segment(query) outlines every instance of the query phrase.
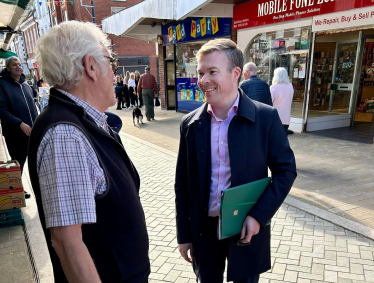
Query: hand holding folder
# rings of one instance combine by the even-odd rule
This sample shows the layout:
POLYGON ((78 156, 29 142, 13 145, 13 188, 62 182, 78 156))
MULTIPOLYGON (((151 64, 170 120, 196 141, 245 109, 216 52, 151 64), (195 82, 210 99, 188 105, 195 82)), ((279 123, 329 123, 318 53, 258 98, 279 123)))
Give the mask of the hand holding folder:
POLYGON ((239 186, 222 191, 221 202, 219 225, 219 239, 224 239, 238 234, 241 232, 242 226, 247 214, 250 210, 256 203, 268 186, 272 178, 268 177, 263 179, 239 186))

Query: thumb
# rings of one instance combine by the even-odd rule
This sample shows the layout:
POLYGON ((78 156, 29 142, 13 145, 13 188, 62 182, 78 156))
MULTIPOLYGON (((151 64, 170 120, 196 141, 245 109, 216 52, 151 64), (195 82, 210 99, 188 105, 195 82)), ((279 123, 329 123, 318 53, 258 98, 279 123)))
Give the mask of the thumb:
POLYGON ((246 231, 246 223, 244 222, 242 227, 240 239, 243 239, 245 237, 246 231))

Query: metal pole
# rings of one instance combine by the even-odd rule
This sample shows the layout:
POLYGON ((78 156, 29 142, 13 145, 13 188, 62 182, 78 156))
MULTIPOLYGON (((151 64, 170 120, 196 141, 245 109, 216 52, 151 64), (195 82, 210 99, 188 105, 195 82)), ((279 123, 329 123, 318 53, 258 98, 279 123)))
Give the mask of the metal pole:
POLYGON ((95 14, 94 7, 94 3, 95 2, 91 1, 92 11, 92 17, 93 23, 96 23, 95 14))

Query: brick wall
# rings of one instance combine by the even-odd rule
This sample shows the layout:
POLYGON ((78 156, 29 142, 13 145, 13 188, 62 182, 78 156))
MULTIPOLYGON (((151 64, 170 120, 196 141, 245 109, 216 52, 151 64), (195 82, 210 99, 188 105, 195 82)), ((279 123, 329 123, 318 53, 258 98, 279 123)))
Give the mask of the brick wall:
POLYGON ((164 64, 164 58, 163 49, 163 45, 158 45, 159 63, 159 71, 160 85, 160 89, 161 107, 164 111, 166 108, 166 100, 165 83, 164 64))

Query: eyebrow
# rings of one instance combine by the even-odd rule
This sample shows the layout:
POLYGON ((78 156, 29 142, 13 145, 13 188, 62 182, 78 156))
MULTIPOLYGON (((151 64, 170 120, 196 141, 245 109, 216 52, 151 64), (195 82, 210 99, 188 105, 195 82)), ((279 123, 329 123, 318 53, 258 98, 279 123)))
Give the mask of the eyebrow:
MULTIPOLYGON (((207 68, 207 70, 216 69, 218 69, 218 67, 212 66, 214 67, 207 68)), ((200 71, 202 69, 197 69, 197 71, 200 71)))

